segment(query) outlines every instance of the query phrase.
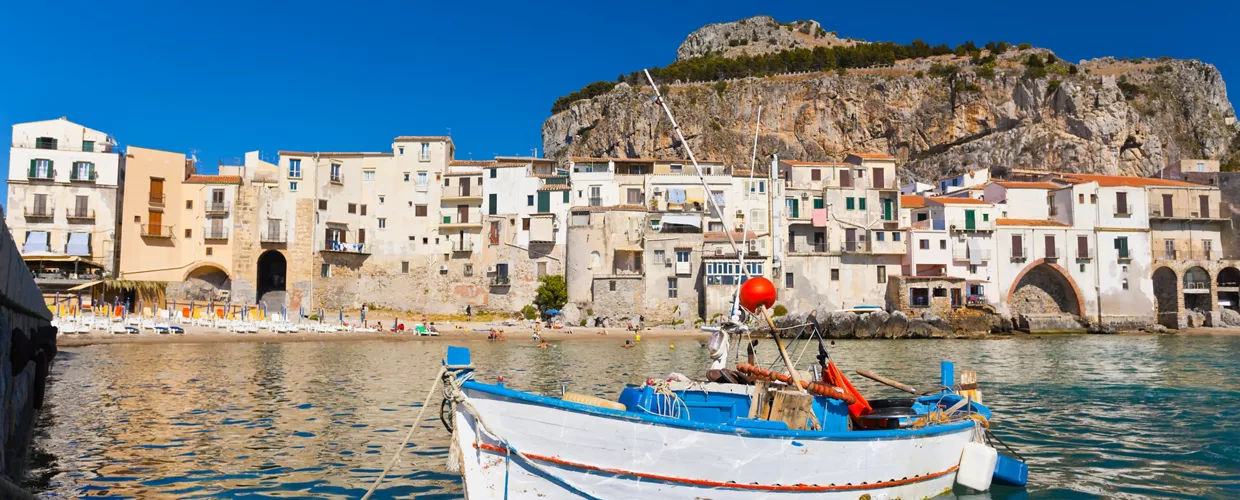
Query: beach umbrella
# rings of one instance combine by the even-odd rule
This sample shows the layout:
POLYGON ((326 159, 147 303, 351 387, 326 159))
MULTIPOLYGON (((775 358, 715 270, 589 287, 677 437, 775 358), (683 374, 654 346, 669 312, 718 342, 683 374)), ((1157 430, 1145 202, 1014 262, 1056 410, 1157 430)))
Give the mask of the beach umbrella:
POLYGON ((392 329, 395 331, 398 327, 398 318, 394 318, 393 323, 392 329))

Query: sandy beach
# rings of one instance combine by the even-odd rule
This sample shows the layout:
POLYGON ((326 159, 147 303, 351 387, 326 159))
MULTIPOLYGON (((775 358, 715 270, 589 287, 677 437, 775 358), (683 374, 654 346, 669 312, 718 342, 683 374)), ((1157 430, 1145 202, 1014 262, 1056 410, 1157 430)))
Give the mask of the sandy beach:
MULTIPOLYGON (((57 340, 59 347, 73 347, 99 344, 154 343, 311 342, 337 342, 375 340, 398 341, 464 341, 487 340, 490 328, 502 329, 508 341, 530 342, 535 331, 527 326, 505 326, 495 322, 436 323, 441 333, 437 336, 419 336, 408 330, 402 333, 384 332, 349 332, 327 333, 308 332, 292 333, 278 333, 263 331, 253 334, 241 334, 203 326, 179 325, 185 330, 185 334, 159 334, 149 330, 136 334, 117 334, 99 331, 88 334, 76 334, 60 335, 57 340)), ((580 340, 585 341, 610 341, 621 343, 625 340, 635 339, 635 333, 624 328, 598 328, 575 327, 563 329, 542 329, 539 336, 548 341, 580 340)), ((641 339, 708 339, 709 333, 698 330, 685 330, 658 328, 650 328, 640 331, 641 339)))

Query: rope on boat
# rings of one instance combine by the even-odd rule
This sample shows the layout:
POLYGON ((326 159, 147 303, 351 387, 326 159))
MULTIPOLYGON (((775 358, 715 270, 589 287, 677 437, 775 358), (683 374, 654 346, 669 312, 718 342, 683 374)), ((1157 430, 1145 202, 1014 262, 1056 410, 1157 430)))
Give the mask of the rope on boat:
POLYGON ((379 475, 369 489, 361 498, 361 500, 366 500, 372 496, 395 464, 399 459, 401 451, 405 449, 415 432, 419 427, 425 412, 446 369, 441 369, 437 375, 424 401, 416 419, 411 426, 403 441, 396 451, 387 465, 379 475))

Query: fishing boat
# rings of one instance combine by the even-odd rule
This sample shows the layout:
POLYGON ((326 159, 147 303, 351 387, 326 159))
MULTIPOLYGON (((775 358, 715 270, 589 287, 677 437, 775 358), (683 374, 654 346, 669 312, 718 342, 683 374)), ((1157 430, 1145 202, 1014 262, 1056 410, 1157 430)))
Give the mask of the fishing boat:
MULTIPOLYGON (((804 325, 792 326, 818 342, 817 371, 801 372, 784 347, 769 311, 776 299, 775 286, 761 276, 740 276, 731 319, 714 330, 708 348, 712 362, 703 381, 676 374, 620 390, 617 400, 564 392, 557 397, 510 389, 499 379, 491 384, 476 378, 469 349, 449 346, 440 376, 445 388, 440 420, 453 434, 447 468, 461 472, 467 498, 712 499, 789 498, 928 498, 948 492, 957 484, 975 490, 988 490, 993 482, 1024 487, 1029 470, 1021 460, 1000 454, 989 443, 998 441, 988 429, 993 413, 982 404, 973 372, 957 384, 952 363, 943 362, 939 387, 923 393, 902 383, 860 369, 859 374, 904 391, 915 397, 868 401, 831 360, 813 313, 804 325), (769 330, 784 369, 766 369, 755 362, 755 341, 749 331, 761 320, 769 330), (743 343, 749 353, 745 363, 735 359, 743 343)), ((704 185, 700 167, 653 80, 646 76, 704 185)), ((730 234, 725 232, 740 260, 744 255, 730 234)), ((857 306, 868 313, 878 307, 857 306)))

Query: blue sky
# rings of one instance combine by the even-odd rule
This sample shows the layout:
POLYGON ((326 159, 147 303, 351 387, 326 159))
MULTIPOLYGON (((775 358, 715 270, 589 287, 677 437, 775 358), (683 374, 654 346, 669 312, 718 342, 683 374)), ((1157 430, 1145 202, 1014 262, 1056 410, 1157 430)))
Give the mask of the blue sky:
MULTIPOLYGON (((541 126, 554 99, 590 83, 647 66, 668 64, 686 34, 703 25, 767 13, 782 21, 813 19, 844 36, 906 43, 918 37, 933 44, 999 39, 1049 48, 1069 61, 1103 56, 1196 58, 1217 65, 1226 81, 1240 80, 1240 58, 1229 24, 1240 18, 1240 7, 1226 2, 1054 1, 1012 3, 906 2, 780 2, 731 1, 516 3, 335 1, 91 2, 71 0, 54 2, 6 2, 0 9, 0 124, 5 125, 61 117, 113 134, 121 144, 196 153, 210 171, 220 158, 239 158, 248 150, 386 151, 393 136, 453 134, 458 158, 488 159, 494 154, 528 154, 541 146, 541 126)), ((8 154, 0 155, 0 166, 7 172, 8 154)))

